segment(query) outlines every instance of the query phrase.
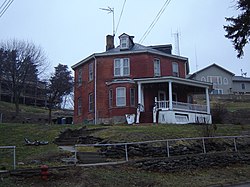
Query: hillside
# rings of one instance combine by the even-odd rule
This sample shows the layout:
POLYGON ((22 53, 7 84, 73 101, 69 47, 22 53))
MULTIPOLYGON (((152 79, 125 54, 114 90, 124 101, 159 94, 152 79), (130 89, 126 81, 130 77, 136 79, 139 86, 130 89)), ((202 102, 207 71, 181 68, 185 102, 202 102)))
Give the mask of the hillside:
MULTIPOLYGON (((151 170, 146 159, 143 164, 146 168, 141 168, 141 163, 137 162, 134 166, 133 162, 123 165, 91 167, 74 167, 51 169, 56 166, 62 166, 61 158, 73 156, 69 152, 63 151, 56 146, 53 142, 65 129, 80 129, 84 127, 91 132, 88 136, 98 137, 105 140, 115 142, 130 142, 165 139, 203 136, 205 131, 204 126, 198 125, 153 125, 149 124, 141 125, 112 125, 108 126, 90 125, 86 126, 78 125, 46 125, 24 124, 0 124, 0 146, 5 145, 16 145, 17 163, 17 168, 37 168, 37 170, 27 171, 25 173, 8 176, 1 176, 0 186, 10 186, 14 185, 25 186, 56 186, 143 186, 165 186, 166 184, 170 186, 204 186, 218 184, 238 183, 249 179, 250 168, 249 165, 239 164, 227 164, 220 167, 212 166, 194 169, 188 169, 188 167, 178 172, 163 171, 165 172, 151 170), (44 146, 26 146, 24 143, 24 137, 34 140, 42 140, 49 141, 49 144, 44 146), (49 167, 50 176, 48 181, 41 181, 40 174, 39 166, 46 163, 49 167)), ((214 135, 218 136, 227 135, 242 135, 250 131, 250 125, 217 125, 216 128, 212 126, 214 135)), ((1 167, 6 166, 2 164, 11 163, 11 158, 7 152, 1 159, 1 167)), ((244 154, 241 147, 239 154, 233 155, 232 159, 244 154)), ((162 161, 157 160, 158 168, 162 161)), ((176 162, 181 159, 181 157, 177 157, 176 162)), ((185 145, 182 141, 178 144, 185 145)), ((231 155, 230 151, 225 155, 231 155)), ((207 161, 208 155, 205 159, 207 161)))
MULTIPOLYGON (((43 108, 39 107, 30 106, 24 105, 20 105, 20 112, 18 116, 15 115, 15 105, 11 103, 0 101, 0 112, 2 115, 2 122, 5 123, 27 123, 44 124, 48 123, 48 113, 49 113, 48 109, 43 108)), ((73 111, 71 110, 52 110, 52 119, 56 120, 59 117, 64 117, 73 116, 73 111)))

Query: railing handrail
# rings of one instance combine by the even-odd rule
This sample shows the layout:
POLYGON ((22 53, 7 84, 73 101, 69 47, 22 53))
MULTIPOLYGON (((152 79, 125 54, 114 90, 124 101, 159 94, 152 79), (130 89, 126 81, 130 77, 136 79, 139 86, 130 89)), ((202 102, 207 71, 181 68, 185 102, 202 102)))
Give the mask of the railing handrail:
POLYGON ((0 149, 13 149, 13 168, 15 171, 16 167, 16 146, 0 146, 0 149))
POLYGON ((0 146, 0 149, 11 149, 16 148, 16 146, 0 146))
MULTIPOLYGON (((176 101, 172 101, 173 107, 173 109, 177 109, 178 111, 178 109, 188 111, 205 112, 207 112, 207 105, 197 104, 187 103, 176 101)), ((169 108, 169 100, 159 100, 161 101, 156 101, 158 108, 162 109, 169 108)))
POLYGON ((119 143, 103 144, 75 144, 75 147, 79 147, 92 146, 108 146, 125 145, 141 144, 150 143, 165 142, 176 141, 193 140, 211 139, 228 139, 233 138, 231 139, 238 138, 250 138, 250 136, 249 135, 245 135, 243 136, 222 136, 206 137, 200 137, 184 138, 167 139, 159 140, 155 140, 139 142, 129 142, 119 143))

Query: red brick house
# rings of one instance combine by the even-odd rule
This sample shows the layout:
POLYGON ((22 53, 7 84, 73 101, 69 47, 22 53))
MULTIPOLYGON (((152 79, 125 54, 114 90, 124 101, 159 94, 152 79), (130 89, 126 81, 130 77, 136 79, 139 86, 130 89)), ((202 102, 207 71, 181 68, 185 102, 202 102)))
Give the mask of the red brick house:
POLYGON ((208 91, 211 85, 210 83, 187 79, 186 76, 189 72, 189 66, 188 59, 184 57, 172 55, 172 45, 166 45, 144 46, 133 42, 133 37, 124 33, 119 37, 120 41, 120 45, 115 48, 114 43, 114 36, 108 35, 107 38, 106 51, 102 53, 94 53, 71 67, 75 72, 74 103, 74 123, 89 123, 100 124, 123 123, 126 121, 125 114, 137 114, 137 106, 140 106, 139 123, 153 123, 153 108, 155 105, 157 119, 157 123, 211 123, 209 99, 208 91), (191 96, 195 94, 204 94, 206 99, 205 104, 194 104, 191 96))

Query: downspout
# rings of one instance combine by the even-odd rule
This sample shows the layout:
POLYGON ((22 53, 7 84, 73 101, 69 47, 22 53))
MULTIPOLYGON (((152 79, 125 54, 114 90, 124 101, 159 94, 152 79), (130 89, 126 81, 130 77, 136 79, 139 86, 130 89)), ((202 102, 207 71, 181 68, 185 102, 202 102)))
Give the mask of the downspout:
POLYGON ((95 76, 94 83, 94 112, 95 110, 94 115, 94 123, 96 126, 97 122, 97 101, 96 103, 97 99, 97 93, 96 89, 97 85, 97 78, 96 80, 97 76, 97 61, 95 55, 94 58, 94 78, 95 76))

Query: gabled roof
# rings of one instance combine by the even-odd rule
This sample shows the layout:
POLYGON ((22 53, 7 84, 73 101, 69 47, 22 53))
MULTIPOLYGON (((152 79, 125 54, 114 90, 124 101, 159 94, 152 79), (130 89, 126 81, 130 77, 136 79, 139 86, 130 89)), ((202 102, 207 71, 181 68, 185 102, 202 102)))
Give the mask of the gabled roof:
POLYGON ((191 78, 192 78, 197 74, 201 72, 214 66, 215 67, 216 67, 232 75, 233 77, 235 74, 220 66, 214 63, 198 71, 193 73, 193 74, 188 77, 191 78))

